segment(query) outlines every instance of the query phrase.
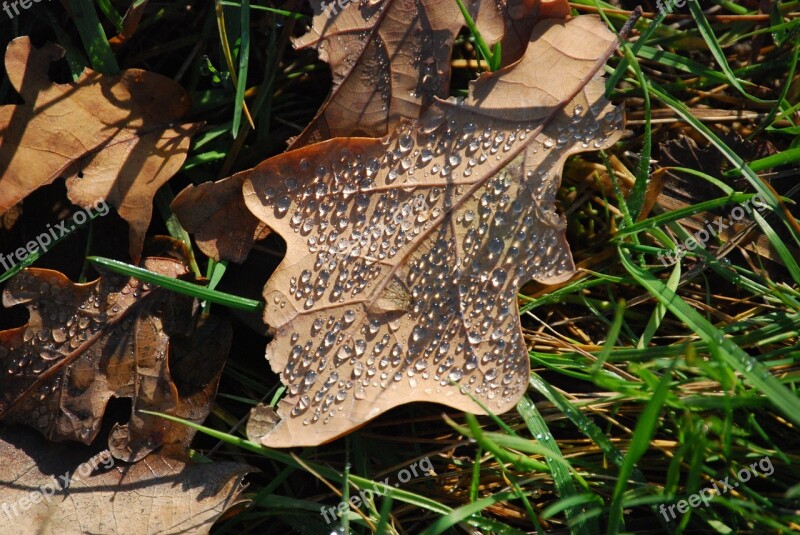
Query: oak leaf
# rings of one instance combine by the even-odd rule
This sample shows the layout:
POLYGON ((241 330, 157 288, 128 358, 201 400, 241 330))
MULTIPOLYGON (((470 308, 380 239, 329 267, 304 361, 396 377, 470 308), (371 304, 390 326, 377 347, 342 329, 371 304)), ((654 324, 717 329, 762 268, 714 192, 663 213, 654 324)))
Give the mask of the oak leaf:
MULTIPOLYGON (((132 461, 140 459, 157 447, 185 450, 195 433, 188 427, 137 411, 143 409, 171 414, 200 423, 208 416, 231 339, 230 327, 212 317, 197 318, 192 314, 193 300, 128 278, 108 273, 93 282, 76 285, 59 272, 29 267, 8 282, 3 294, 3 304, 7 307, 25 303, 30 313, 28 324, 0 333, 0 420, 25 424, 37 429, 50 440, 76 440, 90 445, 98 434, 107 403, 112 397, 132 399, 132 409, 129 423, 116 424, 109 437, 109 447, 116 458, 132 461)), ((166 258, 149 257, 144 260, 144 268, 173 277, 184 275, 187 270, 181 262, 166 258)))
POLYGON ((213 523, 228 509, 241 503, 242 477, 251 469, 244 465, 227 462, 195 464, 184 458, 174 458, 154 453, 132 466, 117 462, 107 450, 93 455, 84 447, 50 443, 31 431, 20 428, 0 429, 0 486, 0 531, 4 533, 70 534, 101 533, 123 533, 132 535, 208 533, 213 523))
POLYGON ((0 214, 8 210, 37 188, 50 183, 60 176, 66 177, 69 200, 85 209, 94 206, 100 198, 115 206, 118 212, 130 225, 129 248, 131 255, 137 262, 151 217, 153 196, 181 167, 185 159, 191 136, 200 125, 177 125, 190 108, 188 95, 177 83, 163 76, 138 69, 130 69, 109 77, 86 69, 75 83, 55 84, 48 77, 50 63, 61 58, 65 52, 60 46, 49 43, 38 49, 33 47, 28 37, 20 37, 9 43, 5 57, 5 67, 12 85, 24 100, 25 104, 0 106, 0 214))
POLYGON ((218 261, 225 259, 240 263, 245 260, 255 241, 265 238, 271 232, 267 226, 252 215, 245 205, 242 193, 242 186, 251 170, 246 170, 219 181, 204 183, 197 186, 190 185, 179 193, 171 204, 171 209, 177 216, 183 227, 189 232, 194 234, 196 244, 204 254, 218 261))
MULTIPOLYGON (((296 48, 315 48, 332 67, 334 87, 313 121, 290 143, 290 150, 338 136, 383 136, 402 119, 417 119, 421 110, 430 105, 436 97, 445 97, 449 93, 450 59, 453 39, 465 22, 455 2, 442 3, 429 0, 385 0, 377 2, 355 2, 347 4, 341 11, 334 7, 323 11, 319 4, 311 31, 294 41, 296 48)), ((243 263, 255 241, 266 237, 269 230, 248 212, 238 192, 251 170, 247 170, 221 181, 188 187, 177 196, 171 208, 186 229, 195 234, 197 244, 203 253, 217 260, 225 259, 243 263)), ((485 38, 492 42, 502 39, 503 61, 507 65, 521 58, 535 22, 545 18, 565 18, 569 12, 566 0, 509 0, 496 4, 492 1, 473 0, 469 5, 485 38)), ((337 6, 334 0, 327 6, 337 6)))
POLYGON ((518 63, 474 81, 467 100, 436 101, 415 123, 402 123, 384 139, 338 138, 270 158, 253 169, 243 185, 248 208, 287 241, 287 255, 264 288, 264 321, 275 329, 275 338, 267 347, 267 359, 289 391, 277 407, 281 422, 261 439, 264 445, 276 447, 316 445, 336 438, 397 405, 415 401, 436 401, 467 412, 483 412, 462 388, 497 414, 511 409, 525 391, 529 374, 528 353, 522 335, 516 297, 517 289, 528 280, 557 284, 569 278, 575 269, 564 234, 565 220, 554 212, 554 201, 564 161, 572 154, 611 146, 620 135, 623 114, 604 99, 604 82, 597 74, 616 45, 614 37, 596 16, 581 16, 568 21, 546 20, 535 26, 525 55, 518 63))
MULTIPOLYGON (((293 42, 297 49, 314 48, 330 66, 333 77, 333 90, 310 124, 290 143, 290 150, 335 137, 355 136, 376 137, 384 135, 403 119, 414 119, 438 97, 443 98, 449 94, 451 53, 454 39, 465 23, 456 1, 424 0, 393 0, 371 1, 362 0, 346 3, 329 2, 319 6, 310 31, 293 42)), ((535 21, 548 16, 564 17, 569 13, 564 0, 537 1, 511 0, 510 4, 488 0, 465 0, 465 5, 488 43, 502 40, 504 62, 508 64, 519 59, 535 21)))

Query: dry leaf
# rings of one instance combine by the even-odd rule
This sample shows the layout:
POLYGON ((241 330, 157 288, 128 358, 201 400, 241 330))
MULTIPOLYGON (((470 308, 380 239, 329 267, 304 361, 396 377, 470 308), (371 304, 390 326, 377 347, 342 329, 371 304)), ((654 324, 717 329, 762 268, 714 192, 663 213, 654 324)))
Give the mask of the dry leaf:
POLYGON ((151 217, 153 197, 158 189, 180 169, 186 156, 191 136, 199 125, 176 125, 189 110, 188 96, 177 83, 161 75, 133 68, 113 76, 104 76, 87 68, 77 82, 62 84, 52 83, 48 76, 49 65, 63 56, 65 50, 51 42, 39 49, 33 48, 28 37, 19 37, 11 42, 6 50, 5 67, 11 82, 26 104, 0 106, 0 213, 5 212, 37 188, 50 183, 60 176, 67 177, 68 198, 83 208, 90 208, 101 198, 114 205, 122 218, 130 224, 129 248, 131 255, 137 262, 151 217))
POLYGON ((230 507, 241 503, 242 478, 251 469, 244 465, 226 462, 198 464, 153 453, 134 466, 115 462, 107 451, 92 456, 85 447, 48 443, 35 433, 19 428, 0 430, 0 519, 0 531, 7 532, 63 535, 93 533, 123 533, 131 535, 168 534, 207 534, 215 520, 230 507))
MULTIPOLYGON (((451 0, 385 0, 349 2, 340 10, 336 1, 315 5, 316 14, 310 32, 294 41, 295 48, 313 48, 330 65, 333 77, 333 90, 314 119, 300 135, 291 142, 291 150, 335 137, 354 136, 378 137, 384 135, 402 119, 414 119, 438 97, 446 97, 449 93, 451 53, 454 39, 465 23, 457 3, 451 0)), ((492 43, 502 38, 504 65, 519 59, 535 22, 546 16, 565 17, 568 13, 566 0, 535 1, 513 0, 508 4, 491 0, 465 0, 465 4, 486 41, 492 43)))
POLYGON ((555 213, 553 204, 565 159, 571 154, 610 146, 619 137, 623 114, 603 99, 604 81, 596 75, 616 45, 613 36, 596 17, 584 16, 565 21, 544 21, 535 27, 526 54, 519 63, 476 81, 466 102, 438 101, 414 124, 403 123, 385 139, 334 139, 270 158, 255 168, 243 185, 248 208, 287 241, 286 257, 266 285, 264 320, 277 332, 266 353, 272 367, 289 389, 277 410, 282 420, 261 442, 274 447, 317 445, 343 434, 393 407, 412 401, 439 402, 464 411, 481 412, 478 406, 458 389, 463 388, 497 414, 513 407, 526 389, 530 369, 516 302, 517 288, 530 279, 553 284, 570 278, 574 268, 564 234, 565 220, 555 213))
MULTIPOLYGON (((187 447, 194 433, 184 426, 136 411, 142 409, 167 413, 201 423, 208 414, 231 339, 230 327, 208 317, 196 322, 192 315, 192 299, 109 273, 87 284, 74 284, 57 271, 29 268, 9 281, 3 294, 3 304, 7 307, 25 303, 30 313, 29 323, 21 327, 0 332, 0 420, 30 425, 52 440, 74 440, 90 444, 98 434, 107 402, 113 397, 132 399, 132 411, 129 423, 115 426, 109 438, 109 446, 115 457, 132 461, 140 459, 157 447, 166 445, 180 451, 187 447)), ((175 277, 185 274, 187 269, 179 262, 164 258, 146 258, 143 267, 162 274, 175 277)))
MULTIPOLYGON (((428 0, 421 7, 403 0, 389 0, 368 5, 349 4, 330 19, 325 13, 317 14, 311 32, 294 42, 298 48, 315 47, 334 71, 334 89, 313 121, 291 144, 291 149, 337 136, 382 136, 401 119, 417 119, 421 109, 449 92, 450 54, 453 37, 464 24, 456 3, 439 4, 428 0), (427 7, 437 16, 433 19, 420 15, 427 7), (391 58, 391 61, 376 61, 377 56, 391 58), (385 84, 376 83, 377 78, 389 81, 385 84), (415 54, 426 60, 413 60, 415 54), (446 28, 444 32, 436 30, 439 26, 446 28)), ((171 207, 183 226, 194 234, 200 251, 218 261, 224 259, 240 263, 245 260, 254 242, 265 237, 270 231, 246 209, 240 194, 241 185, 251 172, 247 170, 221 181, 188 187, 177 196, 171 207)), ((502 37, 503 61, 506 65, 518 60, 523 52, 535 23, 544 18, 565 18, 569 12, 566 0, 508 0, 497 7, 494 3, 474 0, 472 12, 481 6, 477 22, 486 38, 492 43, 502 37)))
POLYGON ((266 225, 254 217, 245 205, 242 193, 243 182, 251 171, 247 170, 217 182, 204 183, 198 186, 189 186, 179 193, 171 204, 171 208, 187 231, 193 233, 198 246, 203 253, 217 261, 225 259, 240 263, 245 260, 255 241, 265 238, 270 232, 266 225))
POLYGON ((502 52, 502 65, 507 66, 519 60, 525 52, 533 27, 540 21, 547 18, 560 19, 566 19, 570 13, 569 3, 565 0, 504 0, 503 5, 506 16, 503 19, 504 26, 501 44, 502 52))

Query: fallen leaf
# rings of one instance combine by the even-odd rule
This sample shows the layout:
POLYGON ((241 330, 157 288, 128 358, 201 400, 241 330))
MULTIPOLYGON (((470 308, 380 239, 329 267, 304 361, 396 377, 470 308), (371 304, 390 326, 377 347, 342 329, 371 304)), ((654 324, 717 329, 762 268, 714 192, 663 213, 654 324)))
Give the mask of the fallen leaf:
POLYGON ((245 260, 255 241, 266 238, 270 231, 266 225, 253 216, 244 203, 242 192, 242 184, 251 171, 247 170, 217 182, 204 183, 198 186, 189 186, 180 192, 172 202, 171 209, 188 232, 193 233, 198 246, 203 253, 217 261, 224 259, 240 263, 245 260))
MULTIPOLYGON (((466 24, 455 0, 384 0, 380 1, 357 1, 339 4, 334 1, 315 5, 315 16, 310 32, 293 41, 297 49, 313 48, 332 69, 333 90, 311 123, 290 143, 290 150, 335 137, 354 136, 376 137, 384 135, 403 119, 414 119, 438 97, 449 95, 451 54, 454 39, 466 24)), ((503 59, 506 66, 520 58, 535 22, 549 16, 566 17, 568 9, 566 0, 512 0, 508 3, 491 0, 464 0, 465 4, 485 40, 492 43, 502 39, 503 59)))
POLYGON ((181 167, 185 159, 191 136, 200 125, 177 125, 189 109, 189 97, 177 83, 161 75, 137 69, 130 69, 113 76, 104 76, 87 68, 77 82, 62 84, 52 83, 48 76, 49 65, 64 55, 64 49, 50 42, 39 49, 33 48, 28 37, 19 37, 11 42, 6 51, 5 66, 12 85, 24 100, 25 104, 0 106, 0 214, 8 210, 36 189, 64 175, 67 179, 68 198, 83 208, 93 207, 100 198, 115 206, 118 212, 130 225, 129 248, 132 258, 137 262, 151 217, 153 196, 181 167))
POLYGON ((93 455, 88 448, 49 443, 36 434, 21 428, 0 429, 0 528, 3 532, 48 534, 123 533, 134 535, 167 534, 205 534, 225 511, 244 502, 241 498, 243 476, 252 469, 244 465, 228 462, 200 464, 153 453, 134 466, 116 462, 107 450, 93 455))
POLYGON ((502 66, 507 66, 519 60, 524 53, 533 28, 540 21, 547 18, 558 19, 566 19, 570 13, 569 3, 565 0, 506 0, 501 4, 506 15, 503 19, 504 26, 501 40, 502 54, 502 66))
MULTIPOLYGON (((334 73, 334 89, 313 121, 291 144, 292 149, 337 136, 382 136, 401 119, 417 119, 421 109, 429 105, 435 97, 445 97, 449 92, 450 55, 453 37, 464 24, 456 3, 441 4, 429 0, 415 3, 402 0, 388 0, 364 6, 349 4, 330 19, 323 11, 315 17, 312 31, 293 42, 297 48, 313 47, 329 62, 334 73), (419 10, 428 6, 436 18, 424 17, 419 10), (426 60, 413 60, 415 53, 426 60), (376 83, 378 79, 387 80, 386 84, 376 83), (392 59, 378 61, 377 56, 392 59), (419 37, 433 33, 435 37, 419 37), (437 30, 441 25, 446 31, 437 30)), ((203 253, 218 261, 224 259, 240 263, 245 260, 255 241, 265 238, 270 231, 246 209, 240 191, 250 169, 218 182, 186 187, 173 201, 171 208, 185 228, 195 235, 197 244, 203 253)), ((508 0, 497 7, 494 3, 475 0, 469 5, 482 7, 477 20, 485 38, 492 42, 502 38, 503 62, 506 66, 521 57, 535 23, 545 18, 566 18, 569 12, 567 0, 508 0)))
POLYGON ((275 337, 266 349, 271 366, 289 389, 277 408, 280 422, 261 442, 273 447, 315 445, 332 440, 397 405, 415 401, 439 402, 467 412, 483 412, 460 388, 471 394, 497 414, 511 409, 526 390, 529 372, 527 349, 522 336, 516 298, 518 288, 529 279, 553 284, 569 279, 575 269, 564 234, 565 220, 554 212, 554 201, 565 159, 575 153, 609 147, 620 135, 623 114, 604 99, 604 84, 598 73, 616 45, 613 36, 596 17, 582 16, 566 21, 542 21, 534 30, 525 56, 515 65, 478 78, 465 102, 437 100, 416 123, 401 123, 386 139, 338 138, 273 157, 256 166, 243 185, 248 208, 287 241, 287 255, 264 288, 264 321, 275 329, 275 337))
MULTIPOLYGON (((37 429, 50 440, 76 440, 90 445, 98 434, 107 403, 112 397, 132 399, 132 411, 128 424, 114 426, 109 438, 109 447, 116 458, 132 461, 140 459, 157 447, 172 447, 178 451, 186 449, 194 432, 157 416, 138 413, 140 409, 168 413, 200 423, 208 415, 231 339, 230 326, 212 318, 195 318, 192 313, 192 299, 112 274, 85 284, 74 284, 57 271, 28 268, 9 281, 3 294, 3 304, 7 307, 26 304, 31 318, 25 326, 0 332, 0 366, 2 381, 0 392, 0 420, 25 424, 37 429)), ((178 261, 165 258, 146 258, 143 265, 148 269, 174 278, 186 274, 186 268, 178 261)))

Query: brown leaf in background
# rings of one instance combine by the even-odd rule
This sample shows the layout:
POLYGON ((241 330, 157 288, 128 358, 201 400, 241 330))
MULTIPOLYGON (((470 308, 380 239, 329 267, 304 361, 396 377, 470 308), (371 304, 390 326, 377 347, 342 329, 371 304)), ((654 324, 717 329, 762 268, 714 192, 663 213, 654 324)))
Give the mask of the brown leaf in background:
POLYGON ((129 248, 132 258, 137 262, 151 217, 153 196, 180 168, 185 159, 191 136, 199 125, 176 125, 189 110, 188 96, 177 83, 161 75, 133 68, 113 76, 104 76, 87 68, 77 82, 62 84, 52 83, 48 76, 49 65, 63 56, 65 50, 51 42, 39 49, 33 48, 28 37, 20 37, 9 43, 5 58, 6 70, 13 86, 24 100, 26 104, 0 106, 0 213, 5 212, 37 188, 50 183, 60 176, 67 177, 68 198, 74 203, 85 208, 91 207, 101 198, 114 205, 122 218, 130 224, 129 248))
POLYGON ((265 238, 271 232, 267 226, 252 215, 245 205, 242 193, 242 184, 251 171, 247 170, 217 182, 210 182, 195 186, 189 186, 178 194, 171 205, 171 209, 188 232, 193 233, 198 246, 203 253, 217 261, 225 259, 240 263, 245 260, 255 241, 265 238))
POLYGON ((620 135, 623 114, 604 99, 604 82, 597 74, 616 45, 613 35, 597 17, 583 16, 566 21, 543 21, 535 28, 526 54, 519 63, 473 82, 467 101, 437 101, 415 124, 403 123, 385 139, 335 139, 273 157, 254 168, 244 185, 247 207, 287 241, 287 255, 264 289, 266 323, 275 328, 275 337, 266 350, 271 366, 289 390, 277 407, 281 422, 261 440, 264 445, 275 447, 315 445, 334 439, 395 406, 414 401, 439 402, 470 413, 483 411, 458 388, 463 388, 497 414, 512 409, 527 387, 529 372, 527 348, 522 337, 516 298, 519 287, 529 280, 555 284, 571 277, 574 267, 564 233, 564 218, 555 213, 554 200, 564 162, 571 154, 610 146, 620 135))
MULTIPOLYGON (((355 136, 376 137, 384 135, 403 119, 414 119, 438 97, 443 98, 449 95, 451 54, 454 38, 466 24, 457 4, 450 0, 385 0, 375 2, 353 1, 340 10, 335 2, 327 2, 325 12, 317 2, 312 29, 294 42, 296 48, 315 48, 322 59, 330 65, 333 77, 332 92, 308 127, 290 143, 290 150, 335 137, 355 136)), ((486 41, 492 43, 503 38, 503 62, 507 65, 520 58, 535 22, 546 16, 565 17, 568 12, 566 0, 537 1, 512 0, 508 5, 490 0, 465 0, 465 4, 486 41)))
POLYGON ((2 532, 66 535, 92 533, 124 533, 128 535, 171 534, 206 534, 219 517, 232 506, 245 503, 240 497, 243 477, 251 469, 244 465, 227 462, 195 464, 185 459, 152 454, 133 466, 116 462, 106 450, 93 456, 85 447, 49 443, 36 433, 20 428, 0 429, 0 503, 5 505, 0 512, 0 528, 2 532))
MULTIPOLYGON (((132 398, 132 411, 128 424, 114 426, 108 445, 116 458, 136 461, 157 447, 167 445, 184 451, 194 434, 183 426, 138 411, 142 409, 167 413, 200 422, 207 417, 231 339, 230 327, 211 319, 195 322, 192 315, 192 299, 111 274, 86 284, 75 284, 56 271, 28 268, 9 281, 3 294, 3 304, 7 307, 26 303, 30 314, 29 322, 21 327, 0 332, 0 419, 32 426, 51 440, 74 440, 89 444, 96 438, 107 404, 111 397, 132 398)), ((174 278, 187 272, 180 262, 164 258, 146 258, 143 267, 174 278)))
POLYGON ((566 19, 570 13, 569 3, 565 0, 505 0, 501 3, 504 13, 503 22, 504 26, 501 43, 502 55, 502 66, 507 66, 519 60, 524 54, 532 30, 537 23, 545 18, 566 19))

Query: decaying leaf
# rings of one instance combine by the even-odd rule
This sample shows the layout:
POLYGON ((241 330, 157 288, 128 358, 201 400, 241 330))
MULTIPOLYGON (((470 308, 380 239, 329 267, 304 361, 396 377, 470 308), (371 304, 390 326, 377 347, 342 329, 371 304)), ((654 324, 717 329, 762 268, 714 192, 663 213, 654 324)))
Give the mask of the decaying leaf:
POLYGON ((249 176, 249 169, 222 180, 185 188, 174 200, 171 207, 185 229, 194 234, 197 245, 204 254, 218 261, 224 259, 240 263, 245 260, 255 241, 265 238, 270 232, 268 227, 252 215, 244 203, 242 188, 245 179, 249 176))
POLYGON ((92 456, 86 447, 49 443, 33 432, 20 428, 0 429, 0 511, 0 532, 70 535, 90 533, 124 533, 134 535, 167 534, 207 534, 215 520, 230 507, 241 503, 242 478, 250 469, 244 465, 226 462, 198 464, 153 453, 135 465, 116 462, 107 450, 92 456))
POLYGON ((264 320, 277 332, 266 353, 272 367, 289 389, 277 410, 282 420, 261 442, 274 447, 317 445, 343 434, 397 405, 415 401, 439 402, 467 412, 481 412, 478 406, 459 390, 464 389, 497 414, 513 408, 528 383, 529 365, 516 302, 516 290, 529 279, 553 284, 570 278, 574 268, 564 233, 565 223, 553 206, 564 160, 571 154, 610 146, 619 136, 623 114, 603 98, 604 84, 597 74, 615 47, 614 37, 596 17, 584 16, 566 21, 543 21, 535 27, 525 56, 516 64, 476 80, 466 101, 436 101, 415 123, 401 123, 386 139, 335 139, 273 157, 257 166, 244 183, 245 200, 250 210, 287 241, 286 257, 266 285, 264 320))
MULTIPOLYGON (((317 13, 310 33, 294 41, 297 48, 315 48, 331 66, 334 76, 334 89, 313 121, 291 144, 291 149, 338 136, 383 136, 402 119, 417 119, 421 110, 433 102, 434 97, 444 97, 449 93, 450 59, 453 38, 465 22, 455 2, 440 3, 429 0, 387 0, 380 2, 350 2, 341 10, 323 12, 320 3, 316 4, 317 13)), ((171 208, 186 229, 194 234, 199 248, 211 258, 243 262, 256 240, 265 238, 269 230, 247 210, 240 194, 241 186, 252 170, 247 170, 220 181, 187 188, 177 196, 171 208)), ((473 0, 470 5, 485 38, 492 42, 502 38, 503 61, 505 65, 518 60, 527 45, 534 23, 545 18, 564 18, 570 13, 566 0, 509 0, 499 3, 473 0)))
MULTIPOLYGON (((7 307, 25 303, 30 313, 29 323, 21 327, 0 332, 0 420, 30 425, 52 440, 74 440, 90 444, 98 433, 107 402, 113 397, 132 399, 132 411, 129 423, 115 426, 109 438, 109 447, 116 458, 132 461, 140 459, 157 447, 173 446, 180 451, 187 447, 193 435, 186 427, 138 411, 142 409, 172 414, 200 423, 208 414, 231 339, 230 327, 212 318, 197 319, 192 313, 192 299, 110 273, 87 284, 74 284, 57 271, 29 268, 9 281, 3 294, 3 304, 7 307)), ((144 267, 173 278, 185 274, 187 269, 180 262, 165 258, 145 258, 144 267)))
MULTIPOLYGON (((333 77, 332 92, 312 122, 291 144, 292 149, 335 137, 354 136, 380 137, 384 135, 403 119, 414 119, 438 97, 445 98, 449 91, 451 53, 454 39, 465 23, 456 1, 434 0, 363 0, 339 4, 335 2, 314 3, 316 15, 310 31, 293 42, 297 48, 313 48, 330 65, 333 77)), ((491 43, 502 39, 504 64, 508 64, 519 59, 535 22, 546 17, 566 17, 568 9, 566 0, 512 0, 508 3, 491 0, 464 0, 465 4, 485 39, 491 43)))
POLYGON ((6 50, 5 63, 10 82, 26 103, 0 107, 0 213, 5 212, 37 188, 50 183, 60 176, 67 177, 68 196, 73 203, 88 209, 101 198, 113 205, 130 226, 130 255, 138 260, 151 215, 153 197, 158 189, 178 171, 185 159, 191 136, 199 125, 177 125, 189 109, 189 98, 177 83, 161 75, 133 68, 113 76, 106 76, 87 69, 75 83, 55 84, 47 77, 50 64, 63 56, 65 50, 51 42, 39 49, 32 47, 29 37, 19 37, 11 42, 6 50))

